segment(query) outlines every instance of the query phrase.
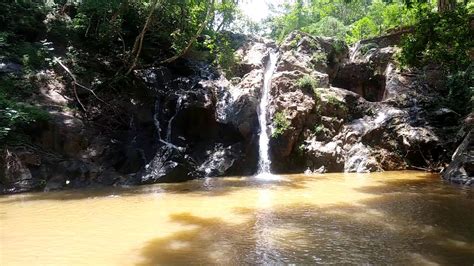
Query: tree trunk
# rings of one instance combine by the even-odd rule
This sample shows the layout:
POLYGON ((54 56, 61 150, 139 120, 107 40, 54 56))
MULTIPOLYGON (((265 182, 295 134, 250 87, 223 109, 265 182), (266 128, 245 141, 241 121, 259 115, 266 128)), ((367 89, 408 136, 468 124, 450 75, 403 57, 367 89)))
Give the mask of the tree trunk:
POLYGON ((174 61, 187 53, 190 48, 191 48, 193 43, 195 42, 202 32, 207 24, 208 24, 210 18, 211 18, 214 8, 214 6, 215 0, 210 0, 209 7, 204 21, 203 21, 195 35, 191 38, 186 47, 179 53, 172 57, 167 59, 160 62, 160 64, 173 62, 174 61))
POLYGON ((456 0, 438 0, 437 3, 438 12, 442 13, 454 10, 456 7, 456 0))
POLYGON ((152 4, 151 2, 150 10, 145 23, 140 33, 136 38, 134 45, 130 54, 133 56, 135 53, 135 55, 131 64, 127 72, 126 71, 126 75, 130 74, 133 69, 134 69, 136 65, 142 49, 144 37, 149 25, 152 21, 154 13, 155 10, 158 5, 159 1, 157 0, 153 0, 152 4))

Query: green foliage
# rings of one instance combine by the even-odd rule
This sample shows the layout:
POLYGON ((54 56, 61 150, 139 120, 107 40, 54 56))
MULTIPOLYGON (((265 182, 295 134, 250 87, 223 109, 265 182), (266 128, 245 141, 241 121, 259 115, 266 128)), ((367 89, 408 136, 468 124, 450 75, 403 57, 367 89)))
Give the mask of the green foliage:
POLYGON ((25 40, 30 41, 37 39, 44 30, 44 26, 42 22, 45 18, 48 10, 43 1, 2 1, 0 4, 0 10, 2 10, 0 18, 1 31, 10 33, 8 37, 17 38, 23 41, 25 40))
POLYGON ((231 37, 227 34, 215 34, 204 42, 204 47, 209 50, 213 61, 219 68, 223 70, 227 77, 229 78, 234 76, 239 58, 237 58, 235 52, 237 45, 231 42, 231 37))
POLYGON ((363 18, 357 21, 351 25, 351 30, 347 37, 346 36, 346 41, 349 43, 353 43, 359 40, 370 37, 376 36, 379 32, 378 28, 374 21, 369 17, 363 17, 363 18))
POLYGON ((48 34, 51 38, 67 47, 71 46, 80 47, 107 56, 113 56, 122 61, 129 60, 138 49, 136 39, 147 24, 144 41, 139 43, 142 52, 139 59, 149 63, 163 60, 184 51, 195 37, 203 25, 204 31, 200 34, 209 36, 208 42, 214 42, 213 57, 219 65, 228 65, 231 60, 226 43, 217 33, 229 28, 237 13, 237 0, 180 0, 176 1, 148 0, 140 1, 118 0, 107 1, 103 0, 84 0, 82 1, 70 1, 56 5, 51 17, 47 18, 48 34), (59 10, 66 10, 68 18, 60 14, 59 10))
POLYGON ((402 66, 409 67, 421 67, 431 63, 440 66, 447 74, 447 90, 445 93, 446 98, 440 103, 445 105, 463 115, 473 111, 473 84, 474 79, 473 75, 472 50, 474 46, 474 33, 471 26, 472 11, 461 5, 456 9, 442 14, 431 11, 429 8, 418 8, 417 13, 419 20, 412 34, 408 35, 402 42, 402 49, 398 59, 402 66))
POLYGON ((315 125, 313 129, 313 132, 315 135, 319 135, 323 133, 324 132, 326 128, 325 129, 324 125, 320 124, 316 125, 315 125))
POLYGON ((447 98, 445 103, 448 107, 462 115, 466 115, 474 111, 474 63, 465 71, 458 71, 448 77, 447 86, 449 90, 447 98))
POLYGON ((453 72, 460 70, 465 70, 471 62, 469 52, 474 46, 474 33, 470 24, 470 16, 467 9, 462 6, 451 12, 446 12, 442 14, 437 13, 425 8, 417 10, 420 18, 413 32, 402 43, 402 50, 399 60, 404 66, 422 66, 431 63, 438 64, 453 72))
POLYGON ((30 93, 33 88, 31 87, 31 83, 23 79, 9 76, 1 76, 0 81, 0 141, 3 142, 7 141, 11 136, 12 131, 17 136, 25 126, 34 122, 48 119, 48 114, 44 111, 21 101, 24 97, 30 93))
POLYGON ((326 54, 323 52, 319 51, 314 53, 313 54, 311 60, 313 63, 320 64, 326 64, 328 60, 326 54))
POLYGON ((317 82, 314 78, 309 75, 304 75, 304 76, 297 80, 297 86, 302 89, 305 90, 310 90, 314 91, 317 87, 318 86, 317 82))
POLYGON ((337 108, 342 110, 347 111, 347 108, 345 104, 337 98, 334 96, 331 95, 327 97, 327 99, 328 103, 337 108))
POLYGON ((271 30, 270 36, 280 42, 290 31, 299 30, 315 35, 332 37, 352 43, 359 40, 382 34, 390 29, 403 26, 412 25, 415 21, 415 12, 407 7, 404 0, 388 1, 379 0, 367 1, 332 0, 329 2, 325 0, 315 0, 302 3, 297 1, 292 4, 286 4, 279 8, 284 11, 266 21, 271 30))
POLYGON ((337 54, 339 54, 343 52, 347 47, 345 43, 344 42, 344 41, 339 40, 335 40, 333 44, 334 52, 337 54))
POLYGON ((302 30, 309 33, 313 35, 319 36, 334 37, 338 39, 343 39, 347 33, 348 28, 338 19, 331 16, 326 16, 328 17, 324 17, 319 21, 309 25, 302 28, 302 30))
POLYGON ((286 117, 285 113, 283 112, 276 112, 273 119, 273 131, 271 136, 274 138, 276 138, 282 135, 288 130, 291 125, 291 123, 286 117))

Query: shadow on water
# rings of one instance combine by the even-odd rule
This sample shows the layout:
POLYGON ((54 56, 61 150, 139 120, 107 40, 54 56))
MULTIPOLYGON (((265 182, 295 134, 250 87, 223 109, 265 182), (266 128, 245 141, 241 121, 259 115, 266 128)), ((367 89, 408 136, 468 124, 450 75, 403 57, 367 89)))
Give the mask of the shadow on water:
POLYGON ((249 219, 242 223, 235 224, 219 218, 205 218, 187 213, 172 214, 169 218, 175 223, 186 225, 185 229, 167 237, 150 240, 142 250, 143 261, 139 265, 223 264, 286 264, 290 263, 333 264, 378 264, 425 265, 429 264, 456 265, 474 265, 474 201, 471 190, 461 190, 430 179, 418 180, 395 180, 381 181, 382 185, 356 188, 361 192, 376 196, 372 198, 358 201, 354 204, 338 204, 325 207, 308 204, 295 204, 264 209, 246 208, 235 208, 234 213, 247 215, 249 219))
MULTIPOLYGON (((153 193, 180 194, 192 194, 198 196, 223 196, 246 188, 253 189, 257 189, 266 186, 280 187, 290 189, 305 189, 305 177, 300 177, 296 176, 289 179, 284 179, 276 181, 267 181, 257 180, 253 177, 214 178, 198 179, 180 183, 161 183, 148 185, 125 187, 105 187, 58 191, 46 192, 26 193, 14 195, 0 195, 0 203, 10 203, 39 200, 57 200, 62 201, 98 198, 113 196, 127 197, 153 193)), ((321 181, 327 179, 322 175, 312 179, 321 181)))
MULTIPOLYGON (((376 186, 359 188, 356 190, 366 193, 375 194, 379 196, 376 200, 365 203, 369 207, 380 211, 395 219, 404 221, 408 224, 415 224, 424 223, 422 226, 425 230, 434 231, 439 238, 437 242, 445 245, 451 243, 451 247, 458 249, 469 248, 472 256, 474 255, 474 190, 470 188, 463 189, 459 187, 444 184, 441 182, 434 182, 428 179, 420 179, 418 180, 393 180, 385 181, 383 186, 376 186)), ((471 258, 470 265, 474 262, 474 257, 471 258)), ((444 255, 449 256, 450 252, 444 255)), ((448 250, 451 252, 455 250, 448 250)))
MULTIPOLYGON (((176 184, 164 184, 125 188, 113 188, 28 194, 0 198, 0 204, 34 200, 54 200, 63 201, 112 196, 129 197, 154 193, 161 193, 181 196, 171 198, 169 202, 161 201, 156 205, 179 203, 176 207, 167 205, 163 212, 168 219, 153 222, 178 231, 162 232, 160 238, 151 239, 143 246, 137 246, 143 259, 139 265, 238 264, 378 264, 418 265, 423 264, 474 265, 474 191, 442 183, 437 177, 430 178, 420 173, 408 173, 409 178, 390 178, 384 179, 376 175, 360 175, 290 176, 278 181, 264 181, 253 178, 232 178, 199 180, 176 184), (200 197, 207 198, 202 205, 195 204, 196 209, 188 208, 186 213, 179 205, 199 201, 200 197), (205 215, 222 215, 218 212, 204 212, 218 205, 229 216, 209 217, 205 215), (235 215, 239 220, 229 220, 235 215), (345 198, 339 202, 337 197, 345 198)), ((147 209, 160 211, 160 207, 147 209)), ((383 173, 387 178, 392 173, 383 173)), ((136 208, 142 205, 131 205, 136 208)))

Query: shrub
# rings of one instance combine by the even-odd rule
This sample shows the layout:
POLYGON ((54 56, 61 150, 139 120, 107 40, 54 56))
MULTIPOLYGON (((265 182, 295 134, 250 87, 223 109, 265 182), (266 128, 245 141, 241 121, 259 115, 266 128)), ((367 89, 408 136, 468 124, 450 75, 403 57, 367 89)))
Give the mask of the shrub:
POLYGON ((349 33, 346 37, 346 41, 349 43, 354 43, 359 40, 375 36, 378 34, 379 30, 377 26, 373 20, 369 17, 364 17, 362 18, 351 25, 351 29, 349 33))
POLYGON ((286 117, 285 113, 283 112, 276 112, 273 119, 273 131, 271 136, 274 138, 278 137, 284 134, 285 131, 290 127, 291 123, 286 117))
POLYGON ((337 54, 342 53, 345 49, 346 51, 347 47, 344 41, 340 40, 335 40, 333 44, 332 45, 335 53, 337 54))
POLYGON ((0 141, 4 142, 9 139, 11 132, 15 132, 15 136, 12 137, 17 137, 23 127, 34 122, 48 119, 48 115, 46 112, 39 109, 33 106, 22 103, 19 103, 8 100, 6 96, 0 91, 0 141))
POLYGON ((319 51, 312 54, 312 56, 311 61, 316 64, 327 64, 328 59, 326 54, 323 52, 319 51))
POLYGON ((327 97, 328 103, 336 107, 336 108, 341 109, 345 111, 347 111, 347 108, 345 104, 334 96, 331 95, 327 97))
POLYGON ((5 75, 0 78, 0 141, 3 142, 7 141, 11 137, 18 137, 25 126, 34 122, 48 119, 48 114, 44 111, 36 107, 35 107, 21 101, 29 96, 34 88, 31 82, 25 78, 5 75), (10 134, 15 131, 15 134, 10 134))
POLYGON ((315 91, 315 90, 318 86, 317 82, 314 78, 309 75, 304 75, 304 76, 297 80, 297 86, 302 89, 305 90, 311 90, 315 91))
POLYGON ((445 104, 450 108, 455 111, 462 115, 465 115, 473 111, 474 111, 474 65, 472 65, 465 71, 459 71, 449 76, 448 77, 447 84, 449 89, 445 104))

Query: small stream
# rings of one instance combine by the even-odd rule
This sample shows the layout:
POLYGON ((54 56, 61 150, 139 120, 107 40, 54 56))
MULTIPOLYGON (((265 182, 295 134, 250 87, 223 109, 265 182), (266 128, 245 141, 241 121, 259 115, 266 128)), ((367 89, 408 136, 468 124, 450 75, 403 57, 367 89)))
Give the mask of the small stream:
POLYGON ((433 265, 472 265, 474 261, 474 193, 471 187, 465 189, 444 183, 437 176, 421 172, 387 172, 383 173, 359 174, 292 175, 281 176, 279 180, 263 180, 253 177, 208 178, 175 184, 162 184, 125 188, 110 188, 0 196, 0 265, 220 265, 263 264, 267 265, 296 264, 433 265))

